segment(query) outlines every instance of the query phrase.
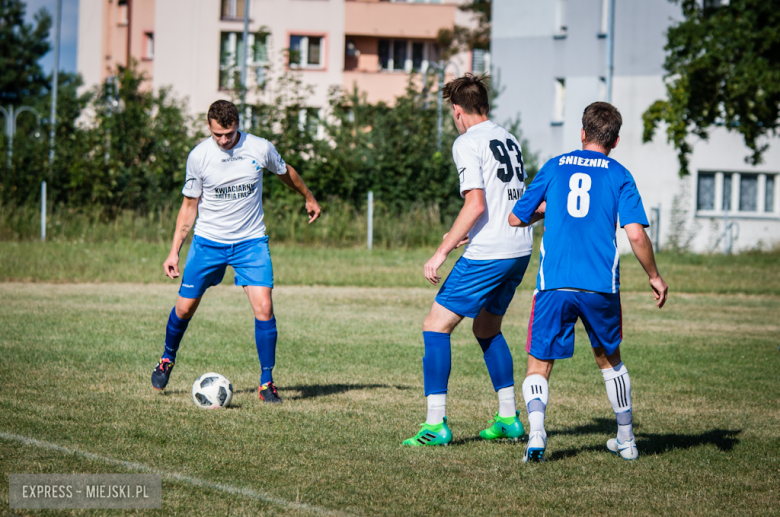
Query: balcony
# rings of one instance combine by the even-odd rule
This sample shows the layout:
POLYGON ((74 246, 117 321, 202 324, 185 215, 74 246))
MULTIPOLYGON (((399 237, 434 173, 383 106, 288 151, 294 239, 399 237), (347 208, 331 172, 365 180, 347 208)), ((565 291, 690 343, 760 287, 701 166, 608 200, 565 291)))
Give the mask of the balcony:
POLYGON ((353 36, 367 36, 397 38, 434 39, 437 35, 439 30, 443 28, 453 28, 456 14, 458 8, 457 4, 428 4, 381 2, 347 1, 345 5, 345 34, 353 36))

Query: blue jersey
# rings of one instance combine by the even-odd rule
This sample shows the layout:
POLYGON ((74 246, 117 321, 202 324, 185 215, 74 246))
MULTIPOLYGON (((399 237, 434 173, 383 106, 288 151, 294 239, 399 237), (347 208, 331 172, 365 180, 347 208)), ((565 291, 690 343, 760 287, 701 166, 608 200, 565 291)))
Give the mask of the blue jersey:
POLYGON ((532 183, 512 211, 521 221, 528 222, 540 204, 546 200, 545 231, 541 245, 537 289, 541 291, 554 289, 569 288, 605 293, 617 293, 619 288, 619 256, 616 239, 616 227, 619 219, 621 226, 637 222, 647 228, 648 222, 633 176, 620 163, 596 151, 578 150, 549 160, 537 174, 532 183))

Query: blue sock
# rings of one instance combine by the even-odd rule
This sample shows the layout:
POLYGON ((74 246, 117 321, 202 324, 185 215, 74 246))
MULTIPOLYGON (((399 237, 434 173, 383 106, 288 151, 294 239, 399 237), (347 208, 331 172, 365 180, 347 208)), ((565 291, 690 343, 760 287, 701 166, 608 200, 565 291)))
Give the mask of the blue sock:
POLYGON ((501 332, 494 337, 485 339, 477 338, 484 355, 484 359, 486 366, 494 387, 495 391, 514 385, 513 370, 513 361, 512 356, 506 341, 501 332))
POLYGON ((447 393, 448 381, 451 369, 451 357, 450 334, 434 332, 423 332, 425 351, 425 355, 423 359, 423 365, 425 396, 447 393))
POLYGON ((277 337, 277 330, 275 316, 266 321, 255 320, 255 332, 256 346, 262 371, 260 381, 260 385, 273 381, 272 372, 275 365, 275 356, 277 337))
POLYGON ((189 323, 190 319, 181 319, 176 316, 175 307, 171 310, 166 328, 165 349, 162 357, 166 358, 175 363, 176 356, 180 343, 189 323))

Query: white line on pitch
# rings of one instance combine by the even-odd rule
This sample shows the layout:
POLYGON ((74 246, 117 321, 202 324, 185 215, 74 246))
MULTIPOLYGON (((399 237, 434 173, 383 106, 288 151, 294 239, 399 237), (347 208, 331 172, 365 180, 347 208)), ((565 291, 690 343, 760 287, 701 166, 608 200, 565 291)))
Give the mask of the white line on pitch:
POLYGON ((124 461, 102 456, 92 453, 68 448, 52 443, 0 431, 0 438, 6 440, 20 442, 24 444, 69 454, 81 456, 85 458, 124 467, 129 470, 141 471, 160 475, 164 478, 202 487, 250 498, 285 508, 313 512, 317 514, 348 517, 348 514, 302 503, 298 503, 274 497, 252 489, 232 486, 221 483, 217 483, 177 473, 162 471, 141 463, 124 461))

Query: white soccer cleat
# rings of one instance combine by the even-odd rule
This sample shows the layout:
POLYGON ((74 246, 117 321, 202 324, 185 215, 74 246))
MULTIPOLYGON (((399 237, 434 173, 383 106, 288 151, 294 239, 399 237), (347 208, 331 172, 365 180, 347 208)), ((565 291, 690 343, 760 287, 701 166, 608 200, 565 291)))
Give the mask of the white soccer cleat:
POLYGON ((638 450, 636 446, 635 439, 632 439, 622 443, 615 439, 610 439, 607 443, 607 448, 615 454, 619 454, 624 460, 635 460, 638 456, 638 450))
POLYGON ((530 434, 524 456, 522 461, 526 463, 530 461, 539 462, 544 462, 544 454, 546 447, 546 436, 542 431, 537 431, 530 434))

